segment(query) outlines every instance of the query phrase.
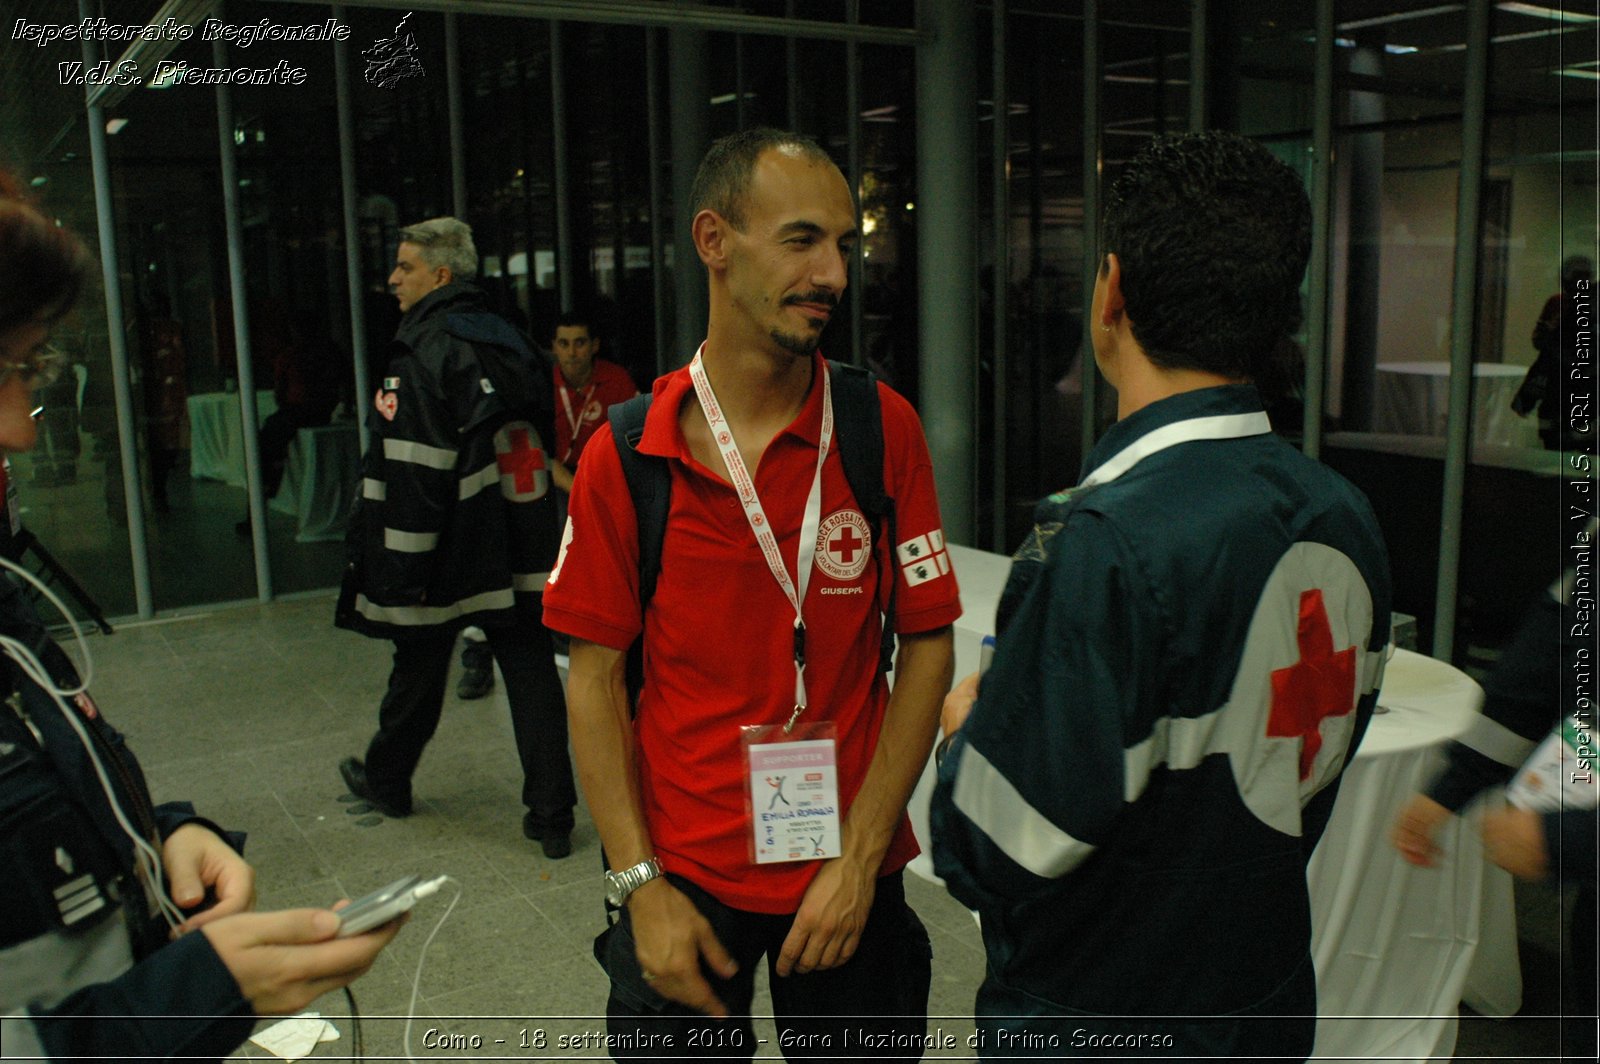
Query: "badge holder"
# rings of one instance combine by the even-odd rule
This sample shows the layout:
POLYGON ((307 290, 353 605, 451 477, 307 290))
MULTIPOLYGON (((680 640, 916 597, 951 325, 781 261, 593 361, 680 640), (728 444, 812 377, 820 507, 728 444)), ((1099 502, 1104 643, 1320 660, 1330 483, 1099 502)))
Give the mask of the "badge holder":
POLYGON ((746 767, 746 808, 750 860, 754 865, 834 858, 842 853, 838 792, 836 728, 832 721, 795 722, 787 731, 783 725, 747 726, 741 729, 741 746, 746 767))

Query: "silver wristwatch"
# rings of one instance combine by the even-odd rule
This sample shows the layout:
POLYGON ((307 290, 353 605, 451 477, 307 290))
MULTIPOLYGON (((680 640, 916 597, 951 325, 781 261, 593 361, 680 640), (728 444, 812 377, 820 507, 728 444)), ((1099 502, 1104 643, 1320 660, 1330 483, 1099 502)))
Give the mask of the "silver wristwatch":
POLYGON ((619 872, 607 870, 605 874, 606 888, 606 900, 612 907, 621 907, 630 894, 644 884, 663 875, 663 871, 657 859, 652 857, 619 872))

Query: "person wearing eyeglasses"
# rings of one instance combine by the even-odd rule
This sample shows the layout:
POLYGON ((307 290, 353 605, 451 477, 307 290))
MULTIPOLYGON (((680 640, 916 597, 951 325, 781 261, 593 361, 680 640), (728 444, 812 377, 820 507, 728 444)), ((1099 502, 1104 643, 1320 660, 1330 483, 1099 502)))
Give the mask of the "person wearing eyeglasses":
MULTIPOLYGON (((0 576, 0 784, 0 1052, 7 1059, 220 1059, 246 1040, 260 1015, 297 1013, 321 994, 346 985, 366 971, 399 929, 399 921, 363 934, 337 939, 339 917, 325 908, 254 913, 255 873, 239 852, 244 836, 224 832, 185 803, 152 804, 139 764, 88 693, 73 663, 35 615, 16 576, 0 576)), ((88 277, 89 257, 77 239, 18 198, 14 184, 0 172, 0 453, 28 451, 37 440, 33 391, 49 381, 59 362, 48 345, 52 325, 71 309, 88 277)))

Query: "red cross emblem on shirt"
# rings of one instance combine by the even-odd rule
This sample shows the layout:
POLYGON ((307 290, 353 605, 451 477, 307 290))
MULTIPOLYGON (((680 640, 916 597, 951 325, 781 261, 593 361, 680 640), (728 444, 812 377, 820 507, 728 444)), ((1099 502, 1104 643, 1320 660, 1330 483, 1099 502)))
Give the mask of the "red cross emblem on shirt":
POLYGON ((1320 724, 1327 717, 1345 715, 1353 709, 1356 684, 1356 648, 1352 646, 1336 652, 1321 589, 1313 589, 1300 593, 1297 641, 1301 659, 1293 665, 1271 672, 1272 697, 1267 728, 1267 736, 1303 739, 1299 762, 1299 778, 1307 780, 1321 745, 1320 724))
POLYGON ((855 553, 864 546, 864 542, 850 526, 846 525, 840 529, 837 535, 828 542, 828 549, 841 555, 843 565, 849 565, 854 561, 855 553))
POLYGON ((533 492, 536 488, 536 474, 546 469, 543 451, 533 443, 528 429, 520 428, 508 431, 509 450, 497 453, 496 459, 501 476, 512 476, 514 490, 519 495, 533 492))

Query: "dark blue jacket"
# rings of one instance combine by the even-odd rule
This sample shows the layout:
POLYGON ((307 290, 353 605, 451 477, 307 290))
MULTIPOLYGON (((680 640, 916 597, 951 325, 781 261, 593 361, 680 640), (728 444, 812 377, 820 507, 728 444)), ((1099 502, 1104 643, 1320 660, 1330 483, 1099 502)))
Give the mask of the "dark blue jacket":
MULTIPOLYGON (((1292 1017, 1290 1039, 1309 1052, 1316 1014, 1306 864, 1328 819, 1341 773, 1371 717, 1389 632, 1390 582, 1382 539, 1365 498, 1343 479, 1272 434, 1253 387, 1207 388, 1155 402, 1114 425, 1089 456, 1083 485, 1042 502, 1001 600, 997 651, 974 709, 941 766, 931 814, 936 868, 956 897, 980 912, 989 962, 977 1009, 990 1052, 1028 1050, 1027 1043, 996 1044, 1002 1033, 1067 1037, 1050 1049, 1063 1053, 1086 1016, 1148 1016, 1131 1033, 1156 1031, 1155 1017, 1226 1016, 1254 1011, 1292 1017)), ((1198 1053, 1247 1043, 1201 1038, 1184 1043, 1198 1053)), ((1173 1045, 1125 1043, 1100 1048, 1166 1053, 1173 1045)))
MULTIPOLYGON (((0 658, 0 682, 10 694, 0 712, 0 885, 0 994, 4 1049, 8 1057, 34 1050, 56 1060, 101 1056, 109 1059, 225 1056, 247 1038, 256 1020, 252 1009, 204 934, 191 933, 169 943, 166 925, 150 911, 133 871, 132 845, 119 826, 84 746, 53 697, 27 677, 9 656, 0 658)), ((139 764, 87 695, 66 700, 97 750, 117 798, 135 828, 156 846, 181 824, 198 821, 239 847, 242 840, 197 817, 187 802, 152 806, 139 764)), ((77 676, 66 656, 47 634, 12 578, 0 576, 0 632, 30 648, 62 689, 77 686, 77 676)))

